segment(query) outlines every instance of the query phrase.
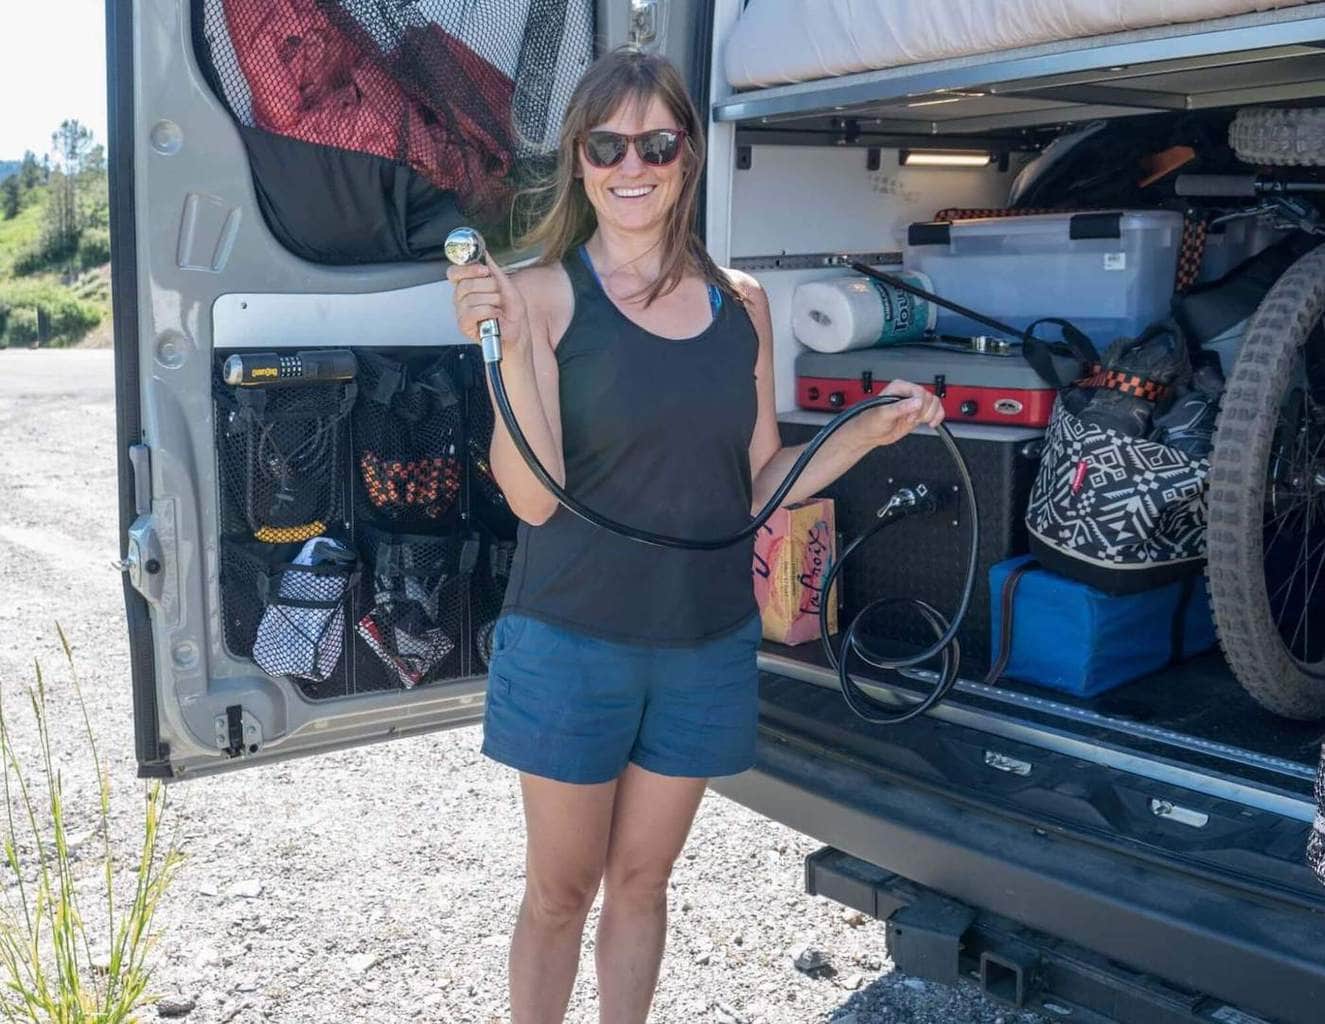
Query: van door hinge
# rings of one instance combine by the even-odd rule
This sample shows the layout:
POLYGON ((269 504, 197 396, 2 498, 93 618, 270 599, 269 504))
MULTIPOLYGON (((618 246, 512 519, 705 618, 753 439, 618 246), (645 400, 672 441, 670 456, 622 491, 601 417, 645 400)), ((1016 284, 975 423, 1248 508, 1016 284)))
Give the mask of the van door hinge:
POLYGON ((150 449, 142 443, 130 446, 128 454, 132 471, 134 494, 135 514, 141 516, 151 512, 151 488, 150 449))
POLYGON ((658 36, 660 0, 631 0, 631 11, 629 33, 629 40, 633 45, 642 46, 654 42, 658 36))

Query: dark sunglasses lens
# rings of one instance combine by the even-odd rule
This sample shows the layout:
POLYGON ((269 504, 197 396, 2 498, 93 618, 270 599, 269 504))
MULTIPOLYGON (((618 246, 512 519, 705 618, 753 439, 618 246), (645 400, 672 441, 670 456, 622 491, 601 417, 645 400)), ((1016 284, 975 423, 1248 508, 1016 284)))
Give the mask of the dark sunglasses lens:
POLYGON ((664 165, 672 162, 678 154, 680 142, 680 133, 666 130, 661 130, 642 135, 638 138, 637 146, 640 157, 644 162, 655 165, 664 165))
POLYGON ((618 163, 624 158, 627 142, 626 138, 619 134, 608 132, 590 132, 585 139, 585 153, 590 162, 598 167, 609 167, 618 163))

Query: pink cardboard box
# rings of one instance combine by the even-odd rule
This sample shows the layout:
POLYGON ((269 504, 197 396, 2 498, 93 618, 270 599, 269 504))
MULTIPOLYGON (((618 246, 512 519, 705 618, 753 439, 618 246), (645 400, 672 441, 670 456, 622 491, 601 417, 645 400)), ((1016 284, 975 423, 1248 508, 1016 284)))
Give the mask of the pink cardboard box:
MULTIPOLYGON (((756 535, 753 574, 756 597, 761 612, 764 639, 791 645, 819 638, 819 589, 835 558, 835 521, 833 500, 818 498, 779 509, 756 535)), ((829 597, 828 626, 830 636, 837 632, 837 584, 836 580, 829 597)))

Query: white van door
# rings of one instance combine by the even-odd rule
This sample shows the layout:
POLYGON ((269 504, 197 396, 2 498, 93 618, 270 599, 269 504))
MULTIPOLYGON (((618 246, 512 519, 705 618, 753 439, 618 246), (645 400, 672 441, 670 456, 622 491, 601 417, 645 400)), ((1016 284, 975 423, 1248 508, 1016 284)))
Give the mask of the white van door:
POLYGON ((598 49, 628 38, 632 5, 588 0, 422 0, 408 4, 286 0, 119 0, 108 5, 113 279, 122 563, 131 646, 137 755, 141 776, 178 779, 473 722, 481 718, 491 637, 517 528, 482 456, 493 421, 476 354, 455 329, 440 247, 447 229, 480 218, 498 226, 515 190, 548 164, 569 92, 598 49))

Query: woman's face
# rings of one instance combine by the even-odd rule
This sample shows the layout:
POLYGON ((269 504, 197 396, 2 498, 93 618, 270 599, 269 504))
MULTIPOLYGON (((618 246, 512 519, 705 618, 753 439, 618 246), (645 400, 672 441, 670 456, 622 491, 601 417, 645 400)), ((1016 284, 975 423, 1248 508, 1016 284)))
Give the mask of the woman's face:
MULTIPOLYGON (((600 224, 633 234, 653 234, 661 231, 681 192, 685 170, 684 150, 673 162, 661 166, 643 162, 633 144, 628 146, 621 162, 610 168, 598 168, 586 159, 582 141, 577 147, 577 162, 587 198, 595 210, 600 224)), ((607 120, 591 128, 631 135, 659 129, 681 129, 680 124, 660 98, 655 96, 645 107, 630 102, 620 108, 607 120)))

